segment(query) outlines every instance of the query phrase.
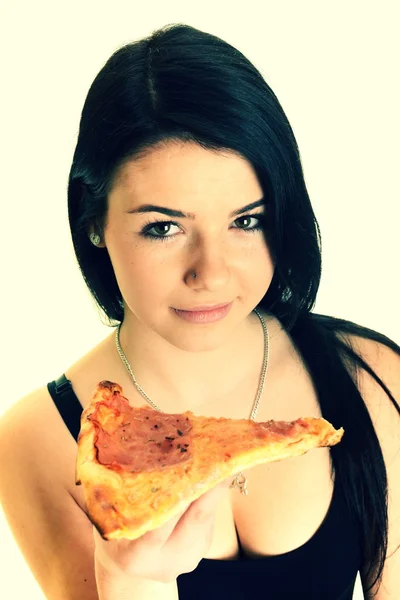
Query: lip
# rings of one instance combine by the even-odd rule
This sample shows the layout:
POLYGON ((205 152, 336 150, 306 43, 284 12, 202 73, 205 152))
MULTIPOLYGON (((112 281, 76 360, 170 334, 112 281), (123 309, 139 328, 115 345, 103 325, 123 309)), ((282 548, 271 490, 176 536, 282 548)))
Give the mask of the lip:
POLYGON ((228 304, 231 304, 231 302, 228 302, 219 304, 211 305, 200 305, 192 308, 184 309, 174 309, 177 310, 187 312, 202 312, 211 311, 220 308, 228 306, 228 304))
POLYGON ((220 320, 224 318, 229 312, 232 306, 233 302, 229 302, 231 303, 220 305, 215 305, 211 309, 209 305, 206 310, 194 310, 193 308, 189 310, 173 309, 177 316, 186 321, 191 323, 200 324, 212 323, 220 320))

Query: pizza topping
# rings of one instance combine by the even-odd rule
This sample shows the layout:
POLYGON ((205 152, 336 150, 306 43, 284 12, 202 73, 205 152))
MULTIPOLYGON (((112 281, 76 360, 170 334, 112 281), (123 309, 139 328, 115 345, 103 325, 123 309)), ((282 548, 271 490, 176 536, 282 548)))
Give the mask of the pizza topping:
POLYGON ((97 460, 100 464, 132 473, 139 472, 149 472, 164 467, 176 465, 186 462, 191 459, 190 445, 192 440, 192 425, 189 419, 182 420, 179 415, 159 413, 148 407, 135 408, 131 407, 126 399, 117 392, 114 396, 112 403, 114 418, 105 421, 101 418, 102 406, 100 402, 97 407, 98 414, 92 412, 90 416, 97 433, 95 445, 97 452, 97 460), (175 426, 179 423, 179 429, 175 426))
MULTIPOLYGON (((271 420, 266 422, 260 423, 262 429, 266 431, 271 438, 276 437, 294 437, 299 435, 303 430, 307 430, 308 426, 307 422, 301 419, 297 419, 296 421, 277 421, 271 420)), ((259 435, 263 436, 262 430, 260 430, 259 435)))
MULTIPOLYGON (((218 479, 236 476, 240 468, 301 455, 314 448, 336 445, 342 439, 343 429, 337 430, 325 419, 309 417, 290 422, 241 420, 197 416, 190 412, 171 415, 158 412, 147 406, 135 409, 122 394, 121 386, 104 380, 96 388, 92 401, 84 410, 81 417, 81 429, 78 439, 78 454, 76 468, 76 485, 82 484, 89 517, 104 539, 135 539, 160 526, 176 514, 182 500, 189 503, 214 486, 218 479)), ((246 489, 244 477, 235 477, 235 485, 242 491, 246 489)))

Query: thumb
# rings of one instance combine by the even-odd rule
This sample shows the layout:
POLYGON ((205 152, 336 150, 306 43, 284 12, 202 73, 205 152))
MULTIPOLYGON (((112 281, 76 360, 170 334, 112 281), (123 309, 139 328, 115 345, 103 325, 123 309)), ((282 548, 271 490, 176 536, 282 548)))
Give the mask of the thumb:
POLYGON ((218 505, 227 492, 231 483, 231 479, 224 481, 205 493, 196 500, 191 503, 188 508, 181 517, 175 527, 171 535, 170 540, 176 542, 180 539, 183 539, 188 532, 189 527, 193 532, 193 528, 200 527, 200 529, 207 525, 211 526, 214 520, 216 510, 218 505))
POLYGON ((225 480, 207 491, 190 505, 184 516, 190 512, 190 517, 192 518, 205 519, 214 514, 217 507, 222 498, 225 496, 231 482, 231 477, 229 480, 225 480))

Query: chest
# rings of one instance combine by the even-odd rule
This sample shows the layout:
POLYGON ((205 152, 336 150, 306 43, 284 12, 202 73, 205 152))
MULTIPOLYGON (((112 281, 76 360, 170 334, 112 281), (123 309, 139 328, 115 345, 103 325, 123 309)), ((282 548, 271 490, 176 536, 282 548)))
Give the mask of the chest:
MULTIPOLYGON (((248 495, 241 494, 238 489, 231 489, 217 509, 213 540, 206 558, 224 559, 235 558, 239 552, 239 543, 248 555, 277 555, 294 550, 308 541, 320 526, 329 508, 333 491, 332 473, 329 448, 312 450, 303 456, 258 466, 244 472, 247 479, 248 495)), ((311 378, 298 356, 289 350, 275 365, 272 376, 267 374, 264 390, 256 417, 257 422, 271 419, 290 421, 303 416, 321 417, 319 404, 311 378)), ((211 400, 196 408, 194 412, 207 416, 238 418, 249 416, 258 390, 260 370, 257 365, 252 373, 224 397, 211 400)), ((85 507, 81 488, 74 487, 71 492, 79 504, 85 507)), ((80 396, 79 378, 75 378, 73 386, 80 396)), ((138 405, 144 402, 138 394, 138 405)))
POLYGON ((325 449, 314 450, 303 456, 268 465, 260 465, 243 473, 247 479, 248 495, 241 494, 238 489, 231 489, 228 496, 221 501, 216 514, 213 542, 205 558, 223 559, 236 558, 239 553, 239 541, 244 552, 249 555, 277 555, 292 551, 307 542, 319 528, 328 511, 333 491, 329 450, 325 449))
MULTIPOLYGON (((216 516, 213 541, 206 558, 225 559, 238 557, 240 544, 247 555, 276 555, 289 552, 303 545, 316 533, 328 512, 332 497, 334 484, 329 448, 318 448, 302 456, 257 466, 243 473, 247 479, 248 495, 241 494, 238 489, 233 488, 219 506, 216 516)), ((291 360, 284 361, 275 377, 266 380, 264 392, 255 420, 264 421, 271 419, 292 421, 302 416, 321 416, 318 400, 311 378, 298 358, 293 356, 291 360)), ((243 418, 244 406, 248 407, 249 414, 257 388, 257 381, 255 377, 237 390, 237 394, 225 402, 230 403, 229 414, 232 418, 243 418)), ((219 416, 229 409, 216 405, 209 412, 209 416, 219 416)))

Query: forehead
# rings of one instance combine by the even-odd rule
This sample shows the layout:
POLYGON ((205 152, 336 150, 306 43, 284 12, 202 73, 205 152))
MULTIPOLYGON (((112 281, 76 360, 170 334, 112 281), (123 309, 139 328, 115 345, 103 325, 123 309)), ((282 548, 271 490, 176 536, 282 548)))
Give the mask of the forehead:
POLYGON ((121 170, 113 190, 117 195, 128 196, 131 201, 138 201, 156 199, 162 194, 160 199, 171 202, 179 196, 179 200, 210 196, 214 198, 229 197, 236 199, 244 194, 248 196, 259 196, 262 191, 255 172, 252 166, 245 158, 229 150, 208 150, 192 142, 170 142, 161 146, 153 148, 140 158, 126 163, 121 170))

